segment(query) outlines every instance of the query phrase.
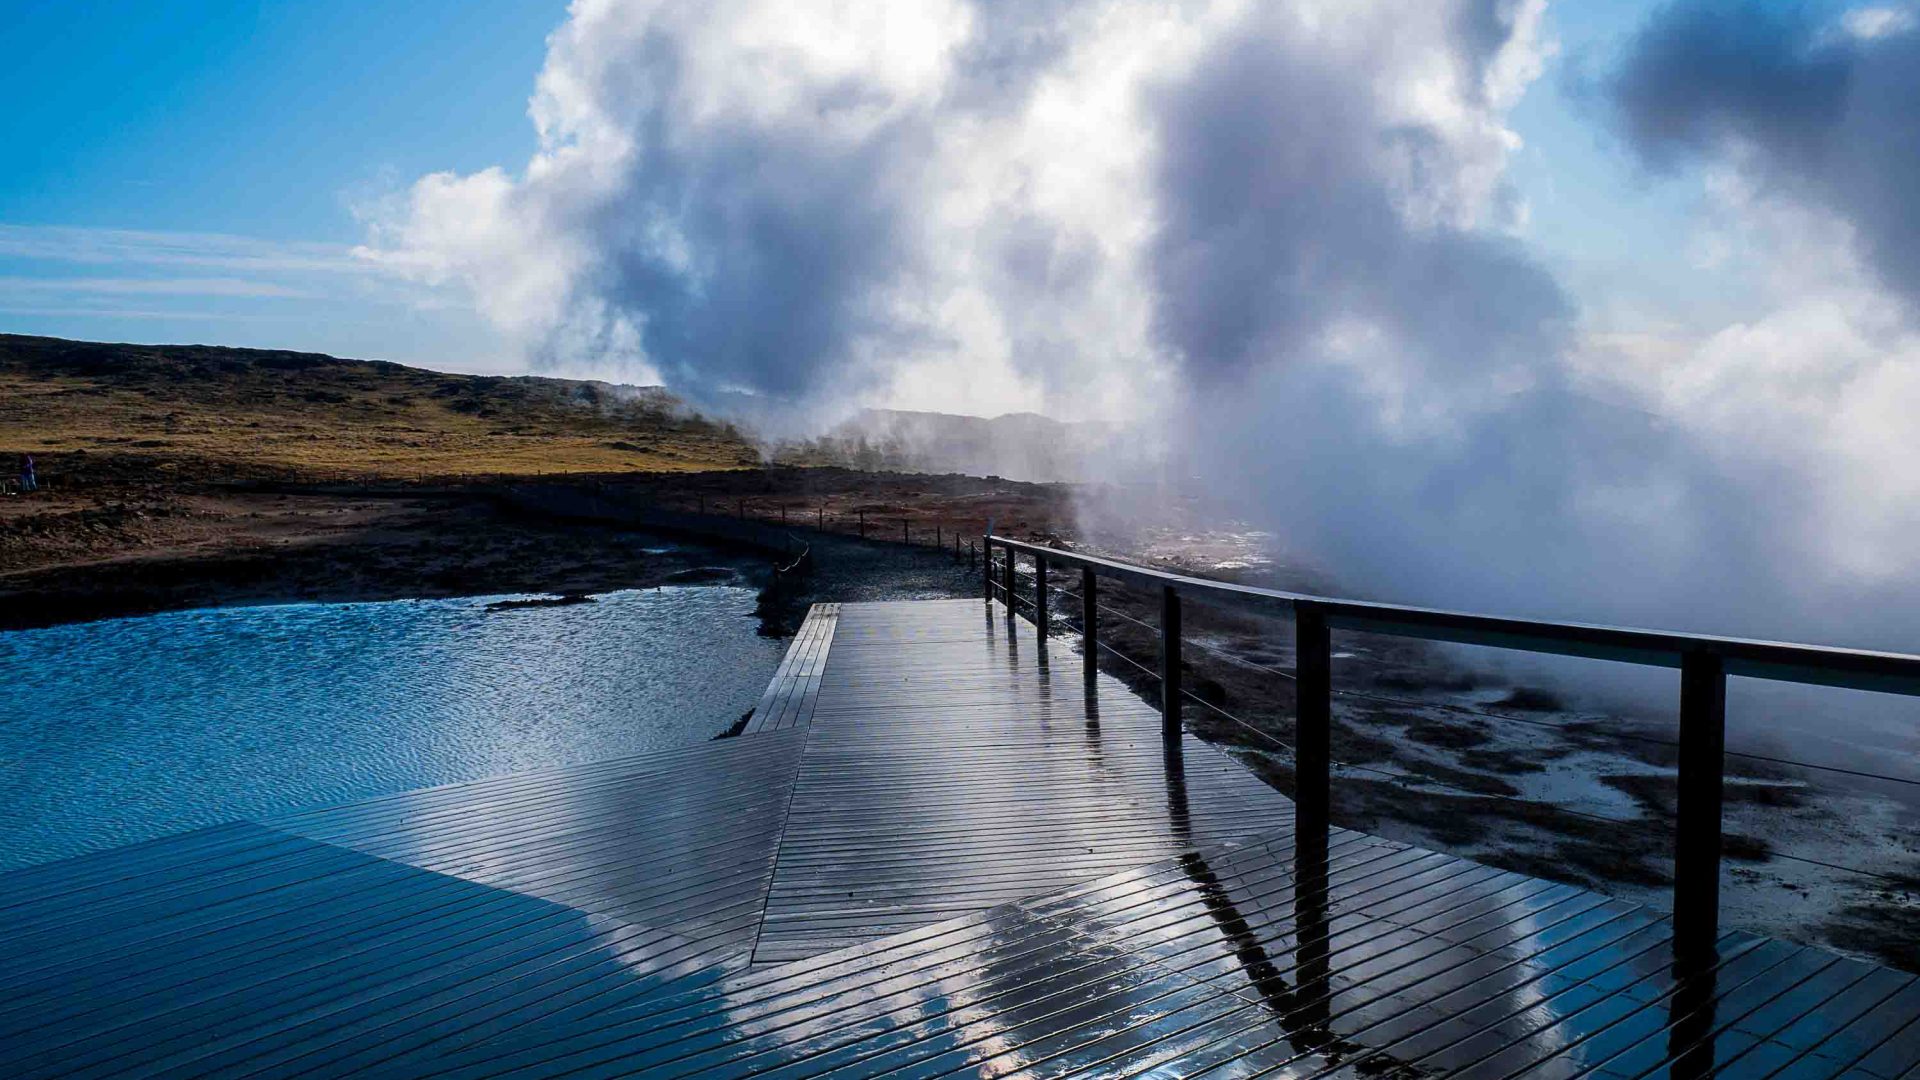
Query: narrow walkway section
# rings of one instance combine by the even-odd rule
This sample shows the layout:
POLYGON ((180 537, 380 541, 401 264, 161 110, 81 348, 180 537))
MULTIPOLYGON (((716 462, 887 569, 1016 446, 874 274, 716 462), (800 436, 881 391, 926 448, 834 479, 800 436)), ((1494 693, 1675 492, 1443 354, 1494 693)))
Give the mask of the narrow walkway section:
POLYGON ((1245 838, 1291 824, 1292 804, 1221 752, 1189 736, 1169 751, 1157 712, 1109 675, 1088 683, 1077 651, 1057 641, 1043 651, 1029 623, 1008 624, 978 600, 841 604, 831 653, 819 689, 754 962, 763 965, 799 959, 1156 861, 1207 842, 1245 838))
POLYGON ((834 602, 813 605, 762 698, 753 711, 742 733, 749 734, 806 726, 812 717, 827 659, 834 641, 840 606, 834 602))

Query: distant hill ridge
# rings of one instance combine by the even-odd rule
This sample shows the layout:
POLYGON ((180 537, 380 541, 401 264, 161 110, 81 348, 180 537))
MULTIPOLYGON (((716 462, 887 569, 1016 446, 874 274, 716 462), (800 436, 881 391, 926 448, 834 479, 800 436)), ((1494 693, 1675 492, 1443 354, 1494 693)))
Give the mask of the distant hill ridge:
POLYGON ((0 334, 0 450, 38 453, 93 452, 200 461, 308 475, 536 474, 640 469, 666 471, 756 466, 762 461, 758 449, 736 429, 695 415, 664 389, 532 376, 467 375, 301 352, 194 345, 170 346, 84 342, 0 334))
MULTIPOLYGON (((177 460, 195 459, 307 474, 537 474, 591 471, 672 471, 763 465, 769 450, 735 424, 701 416, 665 388, 527 375, 469 375, 305 352, 196 345, 101 343, 0 333, 0 452, 130 454, 177 460)), ((930 412, 862 410, 818 439, 788 442, 769 452, 780 463, 989 475, 1038 480, 1074 479, 1113 434, 1106 425, 1064 423, 1030 412, 988 418, 930 412)))
POLYGON ((877 409, 863 409, 811 444, 821 453, 859 467, 914 471, 958 472, 1032 481, 1083 480, 1095 472, 1099 457, 1112 451, 1121 431, 1116 425, 1094 422, 1065 422, 1030 412, 1009 413, 990 418, 932 412, 877 409))

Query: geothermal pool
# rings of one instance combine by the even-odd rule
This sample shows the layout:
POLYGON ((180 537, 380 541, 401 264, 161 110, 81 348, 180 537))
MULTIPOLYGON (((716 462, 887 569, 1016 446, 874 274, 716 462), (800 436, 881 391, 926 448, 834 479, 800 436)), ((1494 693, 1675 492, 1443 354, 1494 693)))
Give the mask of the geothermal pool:
POLYGON ((488 612, 493 597, 209 609, 0 634, 0 871, 206 825, 537 767, 591 760, 703 740, 726 728, 756 702, 777 664, 785 643, 758 636, 754 592, 729 586, 614 592, 591 604, 488 612))

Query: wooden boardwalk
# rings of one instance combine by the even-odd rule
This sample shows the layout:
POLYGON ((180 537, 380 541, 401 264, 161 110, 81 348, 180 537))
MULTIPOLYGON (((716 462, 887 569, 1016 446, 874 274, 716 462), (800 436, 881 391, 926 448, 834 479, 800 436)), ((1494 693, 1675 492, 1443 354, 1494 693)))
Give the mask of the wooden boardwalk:
POLYGON ((1675 972, 1666 917, 1654 910, 1358 833, 1294 839, 1291 805, 1221 753, 1190 738, 1168 747, 1156 712, 1110 678, 1086 679, 1078 653, 977 600, 820 606, 794 644, 744 736, 680 749, 420 791, 263 822, 219 827, 0 875, 0 1076, 880 1076, 991 1075, 1652 1077, 1668 1076, 1905 1078, 1920 1075, 1920 984, 1914 976, 1739 932, 1725 934, 1713 963, 1675 972))
POLYGON ((841 606, 827 673, 818 693, 754 961, 761 964, 790 961, 1152 862, 1207 841, 1251 836, 1291 822, 1291 805, 1233 761, 1193 739, 1170 765, 1157 712, 1111 681, 1090 711, 1078 655, 1056 645, 1042 665, 1029 625, 1011 632, 976 600, 841 606))

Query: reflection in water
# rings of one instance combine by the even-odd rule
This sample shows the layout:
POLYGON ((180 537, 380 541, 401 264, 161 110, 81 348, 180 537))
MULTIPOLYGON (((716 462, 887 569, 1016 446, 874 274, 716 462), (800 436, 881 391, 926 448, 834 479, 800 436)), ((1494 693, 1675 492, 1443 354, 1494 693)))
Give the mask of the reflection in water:
POLYGON ((1163 766, 1166 784, 1169 824, 1172 837, 1183 847, 1190 847, 1193 843, 1190 808, 1186 778, 1183 740, 1163 740, 1163 766))
POLYGON ((1353 1059, 1361 1075, 1410 1078, 1427 1076, 1423 1070, 1335 1033, 1330 1026, 1332 997, 1330 931, 1325 845, 1309 845, 1296 850, 1295 877, 1293 982, 1268 950, 1204 855, 1195 851, 1182 856, 1179 863, 1232 951, 1250 986, 1256 991, 1291 1048, 1299 1057, 1316 1056, 1330 1068, 1353 1059))
POLYGON ((1194 884, 1208 912, 1222 932, 1252 986, 1258 991, 1277 1019, 1284 1021, 1295 1008, 1296 999, 1291 986, 1232 899, 1203 854, 1193 851, 1180 857, 1181 869, 1194 884))
POLYGON ((1327 833, 1322 829, 1295 835, 1295 900, 1296 960, 1302 1003, 1295 1022, 1318 1037, 1330 1040, 1331 960, 1328 890, 1329 885, 1327 833))
MULTIPOLYGON (((1315 862, 1314 845, 1296 849, 1296 965, 1301 981, 1298 991, 1290 984, 1202 852, 1190 850, 1178 858, 1182 870, 1198 891, 1202 903, 1224 936, 1249 981, 1285 1031, 1291 1044, 1302 1053, 1325 1049, 1335 1039, 1326 1028, 1328 1001, 1328 950, 1326 848, 1323 833, 1315 862)), ((1164 758, 1170 833, 1183 846, 1191 847, 1194 842, 1182 739, 1165 740, 1164 758)))
POLYGON ((1673 974, 1678 986, 1669 1003, 1668 1058, 1672 1063, 1669 1075, 1679 1080, 1713 1075, 1716 1048, 1713 1032, 1715 1028, 1718 951, 1710 948, 1706 953, 1684 952, 1674 961, 1673 974))
POLYGON ((1094 774, 1108 779, 1114 775, 1107 765, 1099 719, 1099 704, 1097 694, 1090 683, 1085 702, 1085 722, 1083 727, 1085 756, 1090 769, 1094 774))
POLYGON ((0 670, 8 673, 0 701, 0 870, 219 822, 250 819, 424 786, 687 744, 710 738, 755 704, 785 644, 758 636, 752 590, 704 586, 606 594, 597 603, 488 613, 489 597, 346 604, 306 604, 200 610, 0 634, 0 670))
MULTIPOLYGON (((1293 981, 1272 954, 1204 853, 1192 849, 1178 858, 1179 865, 1233 953, 1243 973, 1297 1055, 1318 1055, 1331 1067, 1357 1055, 1364 1057, 1363 1071, 1370 1076, 1421 1076, 1420 1070, 1337 1035, 1331 1028, 1332 962, 1329 893, 1328 834, 1324 829, 1297 835, 1294 850, 1293 981)), ((1194 843, 1182 742, 1169 740, 1164 756, 1170 833, 1184 846, 1194 843)))

